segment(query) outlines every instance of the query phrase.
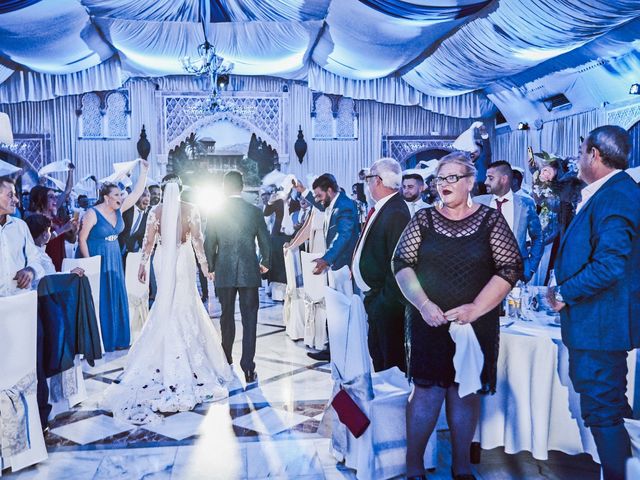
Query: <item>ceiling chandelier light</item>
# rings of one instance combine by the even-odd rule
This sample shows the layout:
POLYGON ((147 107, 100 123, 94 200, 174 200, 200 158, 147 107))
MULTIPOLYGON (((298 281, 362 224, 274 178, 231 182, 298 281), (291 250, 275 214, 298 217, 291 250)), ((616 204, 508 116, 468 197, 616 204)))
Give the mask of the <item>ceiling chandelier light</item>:
POLYGON ((209 114, 231 110, 231 106, 220 96, 220 89, 225 88, 228 84, 229 78, 228 74, 234 67, 233 63, 225 62, 224 58, 216 54, 215 47, 207 40, 205 23, 202 19, 202 26, 205 41, 197 47, 198 58, 193 58, 187 55, 181 59, 183 69, 187 73, 207 78, 207 89, 208 95, 206 103, 203 107, 203 113, 209 114))

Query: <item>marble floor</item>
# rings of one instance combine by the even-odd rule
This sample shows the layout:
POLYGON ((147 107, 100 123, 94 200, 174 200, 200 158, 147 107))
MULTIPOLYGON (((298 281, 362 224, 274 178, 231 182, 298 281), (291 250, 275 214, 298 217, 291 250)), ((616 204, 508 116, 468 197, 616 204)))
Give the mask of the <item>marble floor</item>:
MULTIPOLYGON (((104 388, 121 374, 124 358, 123 354, 109 356, 95 368, 85 368, 85 380, 89 398, 73 409, 54 418, 46 438, 50 458, 39 465, 14 473, 5 470, 1 475, 7 478, 48 480, 129 479, 351 479, 356 475, 337 462, 329 452, 329 440, 317 433, 322 411, 332 389, 328 364, 311 360, 304 345, 286 337, 282 320, 282 305, 273 302, 261 292, 256 362, 259 379, 257 383, 246 385, 241 370, 235 365, 236 377, 231 386, 228 399, 200 405, 193 411, 167 415, 162 423, 140 427, 114 420, 109 413, 98 409, 97 400, 104 388)), ((598 480, 599 467, 587 455, 571 456, 551 451, 549 461, 538 461, 525 452, 515 455, 506 455, 501 448, 482 451, 482 462, 476 466, 477 478, 485 480, 512 479, 565 479, 598 480)), ((431 479, 450 479, 450 443, 447 431, 439 431, 439 467, 427 476, 431 479)), ((219 306, 212 297, 208 306, 214 323, 218 326, 219 306)), ((237 316, 238 325, 234 356, 239 359, 242 329, 237 316)))

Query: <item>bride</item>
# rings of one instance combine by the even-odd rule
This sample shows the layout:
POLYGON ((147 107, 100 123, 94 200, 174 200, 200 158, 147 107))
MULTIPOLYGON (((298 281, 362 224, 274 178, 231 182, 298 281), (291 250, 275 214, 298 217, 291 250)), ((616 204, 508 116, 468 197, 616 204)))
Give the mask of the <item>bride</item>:
POLYGON ((105 392, 106 406, 116 417, 138 424, 148 423, 162 419, 156 412, 173 412, 190 410, 203 401, 211 401, 229 396, 225 386, 232 378, 232 371, 223 353, 220 337, 201 301, 196 288, 196 265, 194 250, 203 273, 208 277, 208 265, 204 251, 200 217, 196 207, 180 201, 181 181, 175 175, 163 185, 163 202, 149 213, 143 248, 143 255, 138 275, 141 282, 145 281, 147 273, 146 266, 154 246, 158 243, 153 263, 158 286, 156 298, 142 332, 128 354, 126 368, 118 384, 113 384, 105 392))

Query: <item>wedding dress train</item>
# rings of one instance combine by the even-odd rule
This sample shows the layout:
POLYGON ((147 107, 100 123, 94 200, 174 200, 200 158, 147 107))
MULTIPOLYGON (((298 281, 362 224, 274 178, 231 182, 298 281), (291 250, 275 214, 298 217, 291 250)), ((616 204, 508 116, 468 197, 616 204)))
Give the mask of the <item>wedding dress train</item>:
POLYGON ((162 419, 156 412, 172 412, 192 410, 198 403, 220 399, 229 395, 225 386, 231 379, 232 373, 222 349, 220 337, 200 299, 196 286, 196 264, 194 249, 203 270, 207 269, 199 214, 195 207, 180 203, 177 183, 166 184, 160 221, 154 211, 150 211, 143 249, 143 265, 148 258, 158 238, 158 244, 153 262, 158 285, 157 295, 141 334, 129 351, 127 365, 119 383, 111 386, 106 390, 104 406, 117 417, 136 424, 150 423, 162 419))

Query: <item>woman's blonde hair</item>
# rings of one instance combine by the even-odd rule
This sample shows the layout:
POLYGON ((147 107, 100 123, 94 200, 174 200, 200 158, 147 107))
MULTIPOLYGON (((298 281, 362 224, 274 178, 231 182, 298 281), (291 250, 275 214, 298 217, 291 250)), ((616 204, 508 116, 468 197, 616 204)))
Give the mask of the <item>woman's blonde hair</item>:
POLYGON ((444 165, 451 164, 459 165, 463 167, 465 175, 473 176, 474 182, 477 174, 477 169, 466 153, 460 151, 456 151, 446 155, 439 160, 436 171, 436 176, 438 176, 441 169, 444 165))

